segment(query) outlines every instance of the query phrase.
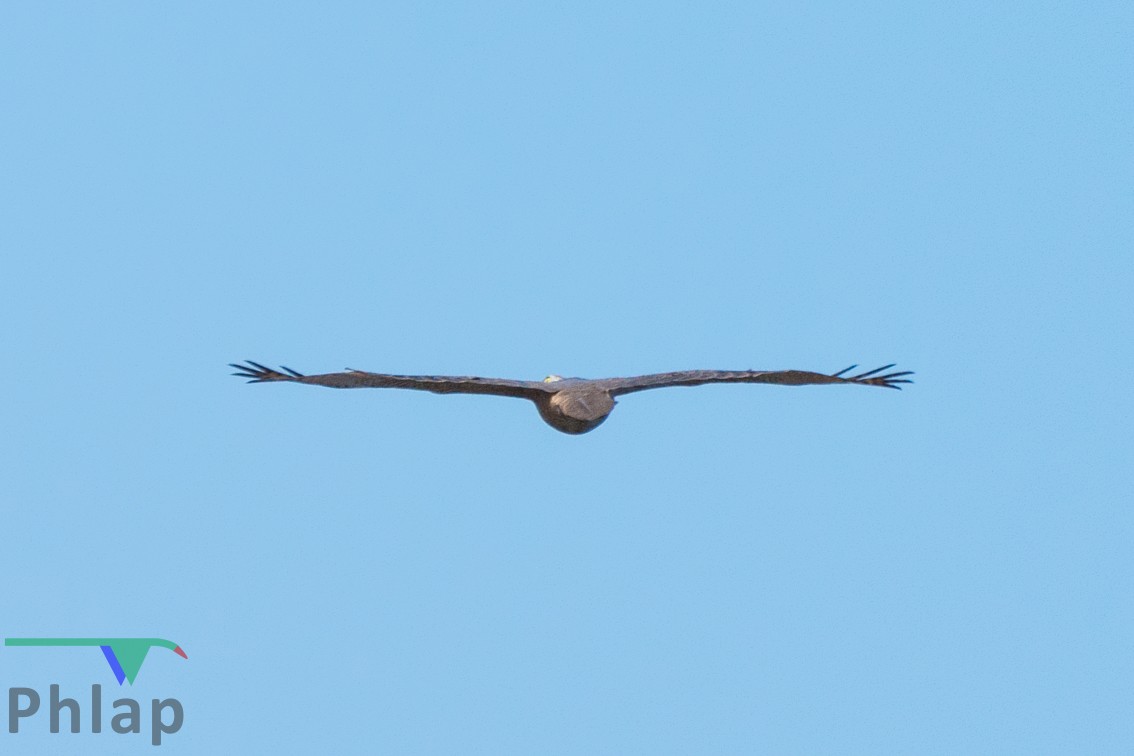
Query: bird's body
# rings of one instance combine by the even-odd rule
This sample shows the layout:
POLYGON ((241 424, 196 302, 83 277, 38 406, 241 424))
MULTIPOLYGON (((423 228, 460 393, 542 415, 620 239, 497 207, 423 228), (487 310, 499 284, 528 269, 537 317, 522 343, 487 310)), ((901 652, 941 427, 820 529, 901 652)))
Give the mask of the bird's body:
POLYGON ((898 389, 902 383, 910 383, 908 371, 877 375, 894 366, 889 365, 851 377, 841 377, 856 365, 831 375, 797 370, 765 371, 685 371, 620 378, 596 379, 549 377, 542 381, 528 381, 461 376, 414 376, 373 373, 349 369, 345 372, 306 376, 285 367, 278 371, 248 360, 246 365, 233 364, 239 377, 250 378, 249 382, 295 382, 337 388, 401 388, 443 393, 484 394, 528 399, 534 402, 543 420, 559 431, 570 434, 582 434, 594 429, 603 422, 614 408, 617 396, 649 389, 673 386, 695 386, 710 383, 763 383, 785 385, 837 384, 871 385, 898 389))
POLYGON ((584 379, 571 378, 545 382, 558 388, 555 393, 549 393, 536 399, 537 408, 542 418, 550 425, 556 429, 569 434, 581 434, 594 429, 604 421, 613 409, 616 403, 609 391, 597 386, 584 379))

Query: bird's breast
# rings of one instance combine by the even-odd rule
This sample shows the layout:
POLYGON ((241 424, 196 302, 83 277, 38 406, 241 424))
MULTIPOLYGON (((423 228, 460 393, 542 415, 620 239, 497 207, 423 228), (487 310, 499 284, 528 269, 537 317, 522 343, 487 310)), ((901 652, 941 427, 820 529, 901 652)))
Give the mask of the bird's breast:
POLYGON ((552 396, 551 400, 552 406, 557 408, 563 415, 581 420, 596 420, 604 417, 610 413, 615 403, 613 398, 605 391, 562 391, 552 396))
POLYGON ((565 390, 552 395, 547 401, 538 403, 540 414, 546 422, 561 431, 573 434, 584 433, 595 428, 605 420, 615 405, 614 399, 605 391, 577 391, 565 390))

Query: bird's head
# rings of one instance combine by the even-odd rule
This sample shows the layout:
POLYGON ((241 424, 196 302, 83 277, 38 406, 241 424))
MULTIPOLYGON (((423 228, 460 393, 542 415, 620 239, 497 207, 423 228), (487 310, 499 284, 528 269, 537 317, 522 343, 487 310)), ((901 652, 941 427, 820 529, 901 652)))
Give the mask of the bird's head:
POLYGON ((547 376, 543 380, 544 383, 551 383, 561 381, 564 379, 561 376, 552 374, 547 376))

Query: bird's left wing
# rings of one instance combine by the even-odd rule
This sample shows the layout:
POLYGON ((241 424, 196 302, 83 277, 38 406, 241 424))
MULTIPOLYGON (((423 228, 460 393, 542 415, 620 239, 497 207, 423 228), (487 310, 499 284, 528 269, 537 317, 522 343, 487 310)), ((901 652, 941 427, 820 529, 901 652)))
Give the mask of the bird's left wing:
POLYGON ((842 377, 857 366, 853 365, 832 375, 796 370, 764 371, 720 371, 706 370, 663 373, 624 378, 605 379, 599 382, 612 396, 657 388, 676 386, 694 386, 712 383, 757 383, 787 385, 837 384, 852 384, 878 386, 900 389, 898 384, 911 383, 905 376, 913 375, 912 371, 884 373, 895 365, 891 364, 854 376, 842 377))
POLYGON ((349 369, 344 372, 315 375, 304 375, 285 367, 275 370, 248 360, 245 365, 235 364, 229 365, 239 370, 233 375, 250 379, 250 383, 283 381, 339 388, 397 388, 428 391, 441 394, 453 393, 470 394, 482 394, 535 399, 548 393, 551 389, 543 382, 461 376, 416 376, 381 374, 349 369))

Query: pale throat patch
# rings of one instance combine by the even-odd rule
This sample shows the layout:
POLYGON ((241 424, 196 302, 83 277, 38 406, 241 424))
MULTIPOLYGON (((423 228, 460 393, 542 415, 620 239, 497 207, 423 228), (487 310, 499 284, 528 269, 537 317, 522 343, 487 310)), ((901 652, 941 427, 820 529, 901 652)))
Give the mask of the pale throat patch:
POLYGON ((548 376, 543 379, 543 382, 547 383, 556 382, 563 380, 561 376, 555 375, 554 374, 548 376))

